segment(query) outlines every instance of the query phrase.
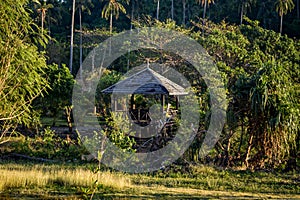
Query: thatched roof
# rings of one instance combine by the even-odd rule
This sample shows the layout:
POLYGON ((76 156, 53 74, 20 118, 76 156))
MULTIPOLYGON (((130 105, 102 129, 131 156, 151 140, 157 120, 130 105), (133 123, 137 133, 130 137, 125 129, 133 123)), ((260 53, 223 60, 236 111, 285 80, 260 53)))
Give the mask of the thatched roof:
POLYGON ((128 94, 156 94, 179 95, 186 95, 188 94, 183 87, 177 84, 156 72, 148 67, 139 72, 101 91, 104 93, 114 93, 119 94, 117 93, 128 94))

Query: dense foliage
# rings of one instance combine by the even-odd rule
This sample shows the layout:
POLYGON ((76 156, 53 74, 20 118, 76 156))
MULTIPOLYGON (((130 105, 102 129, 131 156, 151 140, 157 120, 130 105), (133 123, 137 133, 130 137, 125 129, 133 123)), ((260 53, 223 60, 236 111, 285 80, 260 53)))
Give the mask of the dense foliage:
POLYGON ((61 113, 66 107, 71 106, 71 99, 72 91, 74 83, 74 79, 68 68, 64 64, 60 67, 56 64, 51 64, 53 65, 48 65, 48 69, 46 70, 47 78, 50 88, 44 96, 37 99, 34 103, 36 110, 40 110, 41 114, 44 116, 53 117, 53 122, 52 126, 55 126, 56 119, 58 118, 61 113))
MULTIPOLYGON (((80 0, 75 0, 74 39, 74 58, 85 57, 97 42, 95 40, 101 41, 111 34, 111 30, 115 33, 135 27, 130 23, 133 21, 142 22, 149 16, 153 18, 158 18, 161 22, 171 18, 177 24, 188 28, 193 27, 192 21, 201 22, 205 10, 206 10, 205 19, 218 23, 224 20, 232 24, 240 24, 244 22, 244 17, 246 16, 253 20, 258 20, 262 27, 280 32, 280 18, 283 17, 282 30, 282 34, 287 34, 291 37, 299 37, 300 21, 300 15, 299 0, 289 0, 287 4, 285 0, 279 0, 275 1, 269 0, 258 1, 254 0, 221 0, 210 1, 206 0, 158 1, 135 0, 127 1, 111 1, 89 0, 84 1, 80 0)), ((34 0, 30 0, 30 6, 33 10, 32 17, 37 23, 46 28, 48 33, 60 43, 52 43, 52 48, 55 44, 55 49, 51 48, 47 53, 50 55, 56 55, 49 58, 49 62, 69 63, 71 17, 73 0, 59 1, 61 0, 47 0, 45 5, 43 0, 38 3, 34 0)), ((72 74, 78 71, 82 59, 73 59, 72 74)))
MULTIPOLYGON (((253 0, 197 1, 193 0, 171 1, 106 1, 90 0, 86 1, 76 0, 18 1, 6 0, 1 2, 0 19, 0 123, 2 134, 21 124, 28 126, 39 120, 37 111, 41 111, 42 117, 47 115, 55 118, 65 108, 71 113, 70 97, 74 82, 73 77, 78 70, 82 76, 82 61, 95 46, 113 34, 128 29, 141 26, 152 26, 170 29, 186 34, 200 43, 212 57, 221 72, 228 96, 229 104, 226 123, 221 138, 212 152, 205 158, 199 158, 199 150, 205 134, 200 130, 192 146, 182 157, 190 162, 213 162, 224 167, 235 166, 245 166, 249 168, 278 168, 289 169, 300 165, 300 135, 300 112, 299 103, 300 51, 299 32, 300 26, 299 11, 299 0, 257 1, 253 0), (47 88, 45 96, 34 101, 34 109, 32 109, 32 101, 47 88), (74 47, 74 58, 69 67, 65 66, 69 59, 74 47), (74 37, 70 32, 71 26, 75 26, 74 37), (46 45, 47 34, 50 35, 50 42, 46 45), (71 18, 75 11, 75 20, 73 25, 71 18), (76 11, 71 10, 74 2, 76 11), (43 56, 45 50, 47 58, 43 56)), ((139 49, 117 59, 103 75, 97 90, 96 99, 97 112, 106 116, 109 99, 101 95, 100 91, 119 80, 122 73, 145 62, 145 58, 163 63, 176 69, 186 77, 199 97, 202 108, 200 115, 204 121, 199 125, 206 130, 209 112, 209 94, 200 74, 194 72, 191 65, 178 56, 166 52, 150 51, 139 49)), ((134 143, 118 128, 108 129, 104 133, 121 146, 131 149, 134 143)), ((111 128, 118 125, 111 122, 107 122, 111 128)))
POLYGON ((0 128, 1 132, 0 143, 6 140, 1 138, 9 131, 15 128, 17 124, 29 125, 38 122, 38 116, 32 108, 31 104, 34 99, 41 94, 44 90, 48 88, 48 84, 45 76, 45 70, 47 69, 46 60, 42 53, 38 51, 38 47, 42 48, 46 40, 37 33, 39 29, 33 22, 29 14, 29 10, 25 6, 28 2, 25 0, 16 1, 9 0, 1 2, 0 17, 0 86, 0 128))
POLYGON ((239 27, 223 24, 216 26, 212 24, 206 31, 207 36, 198 39, 215 59, 219 68, 226 76, 225 80, 229 94, 230 101, 229 105, 227 122, 224 132, 222 144, 215 148, 225 160, 225 165, 229 165, 229 161, 243 160, 247 166, 251 162, 253 166, 262 167, 266 165, 273 167, 283 163, 295 162, 299 150, 299 118, 300 114, 299 103, 299 71, 300 55, 299 42, 274 32, 261 28, 257 22, 248 21, 248 23, 239 27))

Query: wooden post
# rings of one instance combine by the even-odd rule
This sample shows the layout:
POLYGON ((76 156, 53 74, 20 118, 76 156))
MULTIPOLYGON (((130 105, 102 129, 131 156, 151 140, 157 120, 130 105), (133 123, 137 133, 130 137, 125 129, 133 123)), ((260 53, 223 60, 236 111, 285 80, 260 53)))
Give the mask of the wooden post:
POLYGON ((161 101, 162 109, 161 111, 163 114, 165 102, 165 98, 164 94, 161 94, 161 101))
POLYGON ((179 106, 179 96, 175 96, 176 102, 176 110, 178 110, 179 106))
POLYGON ((117 110, 117 98, 114 97, 114 108, 116 112, 117 110))
POLYGON ((131 106, 131 110, 135 109, 134 102, 134 93, 133 95, 132 93, 130 102, 131 106))
POLYGON ((126 111, 127 107, 127 96, 124 96, 124 98, 122 98, 122 110, 123 112, 126 111))

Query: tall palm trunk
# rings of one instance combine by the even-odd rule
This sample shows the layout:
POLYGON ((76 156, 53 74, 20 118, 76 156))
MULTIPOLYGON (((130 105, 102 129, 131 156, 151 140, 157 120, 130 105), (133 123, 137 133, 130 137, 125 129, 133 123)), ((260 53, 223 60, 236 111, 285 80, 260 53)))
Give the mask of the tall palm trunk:
POLYGON ((133 24, 132 23, 134 19, 134 11, 135 7, 134 9, 135 4, 134 6, 134 0, 132 2, 131 13, 131 17, 130 30, 134 29, 133 28, 133 24))
POLYGON ((171 0, 171 19, 174 20, 174 0, 171 0))
POLYGON ((71 73, 72 73, 73 68, 72 64, 73 66, 73 47, 74 31, 74 25, 75 9, 75 0, 73 0, 72 11, 72 15, 71 30, 71 35, 70 50, 70 62, 69 66, 70 64, 69 68, 71 73))
POLYGON ((136 5, 136 6, 137 20, 139 24, 140 14, 140 7, 139 0, 137 0, 136 5))
POLYGON ((113 15, 111 10, 110 17, 110 36, 112 36, 113 20, 113 15))
POLYGON ((183 6, 183 13, 182 24, 185 25, 186 17, 186 0, 182 0, 183 6))
POLYGON ((113 21, 113 15, 111 10, 110 17, 110 38, 109 43, 110 41, 109 52, 109 57, 111 54, 111 39, 112 35, 113 21))
MULTIPOLYGON (((134 8, 135 10, 134 6, 135 8, 134 0, 132 2, 131 18, 131 22, 130 31, 132 31, 133 27, 132 21, 134 20, 134 8)), ((131 51, 129 47, 128 51, 127 64, 127 73, 129 71, 130 61, 130 51, 131 51)))
POLYGON ((41 29, 43 35, 44 29, 44 21, 45 15, 43 11, 42 10, 41 16, 42 14, 41 19, 42 17, 41 22, 41 29))
POLYGON ((205 20, 207 5, 207 0, 205 0, 204 3, 203 19, 202 24, 202 35, 204 35, 204 30, 205 20))
POLYGON ((283 21, 283 13, 280 17, 280 35, 282 33, 282 29, 283 21))
POLYGON ((240 22, 241 26, 243 22, 243 16, 244 12, 243 14, 244 10, 244 3, 242 1, 241 9, 240 18, 240 22))
POLYGON ((204 19, 205 19, 207 6, 207 0, 205 0, 204 5, 203 18, 204 19))
POLYGON ((157 14, 156 12, 157 16, 156 14, 156 19, 159 20, 159 16, 160 4, 160 0, 157 0, 157 14))
POLYGON ((79 69, 80 79, 82 79, 82 59, 83 55, 82 44, 82 14, 81 5, 79 8, 79 18, 80 34, 80 67, 79 69))

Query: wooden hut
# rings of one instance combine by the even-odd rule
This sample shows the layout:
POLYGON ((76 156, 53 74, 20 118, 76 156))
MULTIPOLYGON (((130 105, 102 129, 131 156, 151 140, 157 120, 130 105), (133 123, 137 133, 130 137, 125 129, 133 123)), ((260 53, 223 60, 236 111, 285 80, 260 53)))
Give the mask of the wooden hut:
POLYGON ((101 91, 104 93, 110 94, 125 95, 130 95, 130 109, 122 107, 122 105, 118 107, 118 100, 112 101, 114 103, 113 110, 116 111, 123 111, 128 110, 131 114, 131 118, 137 123, 142 124, 149 121, 152 118, 149 112, 149 108, 142 108, 136 106, 135 97, 137 95, 142 95, 146 97, 152 95, 160 98, 161 110, 161 114, 166 114, 170 111, 169 106, 165 106, 168 100, 168 97, 172 96, 175 100, 175 107, 174 111, 178 110, 179 106, 179 96, 188 94, 183 87, 177 84, 165 77, 151 69, 148 64, 146 68, 115 84, 101 91))
POLYGON ((146 68, 111 86, 101 91, 107 94, 112 94, 112 107, 113 111, 126 113, 126 115, 130 117, 133 122, 132 126, 137 126, 134 128, 136 136, 134 136, 136 143, 136 147, 137 152, 148 152, 157 150, 165 146, 168 141, 172 140, 176 131, 176 126, 173 126, 173 118, 176 116, 180 106, 179 103, 179 96, 186 95, 188 94, 183 87, 177 84, 165 77, 150 68, 149 63, 146 68), (137 101, 141 96, 146 99, 150 97, 158 99, 158 104, 150 105, 143 107, 140 106, 137 101), (126 107, 127 103, 123 101, 124 99, 129 101, 129 108, 126 107), (173 108, 170 108, 171 99, 173 103, 173 108), (157 110, 151 108, 160 105, 157 110))

